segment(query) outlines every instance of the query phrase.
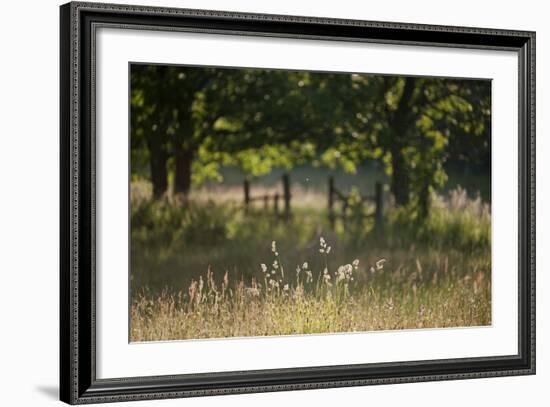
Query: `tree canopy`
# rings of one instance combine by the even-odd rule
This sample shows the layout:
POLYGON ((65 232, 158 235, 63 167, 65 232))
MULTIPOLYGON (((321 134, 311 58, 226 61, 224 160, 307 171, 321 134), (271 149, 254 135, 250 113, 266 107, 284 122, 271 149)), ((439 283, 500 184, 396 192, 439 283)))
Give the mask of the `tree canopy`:
POLYGON ((209 179, 219 179, 221 165, 236 165, 252 176, 265 174, 275 167, 291 168, 295 165, 310 162, 355 172, 360 164, 368 160, 376 160, 382 163, 391 180, 390 189, 397 205, 413 205, 422 216, 428 212, 430 191, 445 184, 448 167, 480 171, 490 169, 491 82, 487 80, 292 71, 262 69, 171 66, 132 64, 131 69, 131 146, 132 174, 140 174, 151 180, 155 198, 161 197, 168 189, 168 179, 173 178, 174 192, 187 196, 192 186, 209 179))

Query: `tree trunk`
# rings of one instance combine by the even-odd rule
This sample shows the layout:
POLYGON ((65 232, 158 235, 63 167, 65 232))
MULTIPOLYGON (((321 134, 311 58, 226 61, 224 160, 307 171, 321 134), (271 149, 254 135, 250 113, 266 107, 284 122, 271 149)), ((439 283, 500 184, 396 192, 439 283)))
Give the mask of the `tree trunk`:
POLYGON ((393 169, 391 184, 391 189, 394 196, 396 205, 399 206, 405 206, 409 204, 410 198, 410 179, 406 163, 402 153, 402 148, 401 143, 393 142, 391 147, 392 163, 392 171, 393 169))
POLYGON ((420 191, 419 196, 419 215, 420 219, 426 219, 428 216, 430 208, 430 188, 428 182, 424 182, 420 191))
POLYGON ((176 151, 175 160, 175 171, 174 194, 181 194, 185 197, 187 197, 190 191, 191 185, 191 171, 192 163, 194 156, 194 151, 190 149, 183 149, 183 148, 176 151))
POLYGON ((150 166, 151 178, 153 189, 153 195, 154 199, 159 199, 166 193, 168 185, 167 180, 167 169, 166 165, 168 157, 167 152, 158 144, 153 141, 150 145, 150 166))
POLYGON ((403 150, 410 141, 411 129, 415 127, 415 118, 411 111, 411 107, 416 80, 414 77, 406 77, 405 80, 403 92, 399 101, 398 107, 394 112, 390 120, 390 125, 393 135, 391 142, 390 150, 392 157, 392 168, 393 172, 392 176, 391 187, 392 192, 395 198, 396 205, 401 206, 408 205, 410 201, 411 183, 409 171, 405 158, 403 154, 403 150))

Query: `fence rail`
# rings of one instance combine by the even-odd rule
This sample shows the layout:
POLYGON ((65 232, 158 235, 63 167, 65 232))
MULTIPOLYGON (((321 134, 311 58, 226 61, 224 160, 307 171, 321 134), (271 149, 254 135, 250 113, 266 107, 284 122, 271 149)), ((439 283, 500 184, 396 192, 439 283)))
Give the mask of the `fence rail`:
MULTIPOLYGON (((292 197, 290 187, 290 176, 286 173, 281 176, 282 187, 282 193, 277 192, 268 194, 264 194, 252 195, 250 181, 246 178, 243 183, 244 193, 244 209, 245 213, 249 213, 252 205, 256 202, 263 202, 263 210, 268 211, 272 208, 273 212, 276 216, 285 219, 291 219, 291 201, 292 197), (280 206, 282 202, 282 212, 280 206)), ((349 210, 351 194, 346 194, 339 190, 335 185, 334 179, 332 176, 328 178, 328 215, 331 228, 335 228, 337 219, 342 219, 345 223, 349 215, 349 210)), ((361 205, 374 204, 374 212, 364 215, 365 217, 374 217, 375 227, 379 231, 383 225, 383 184, 378 181, 375 185, 374 195, 360 195, 359 200, 361 205)))
POLYGON ((291 218, 291 203, 290 180, 288 174, 283 174, 281 178, 283 186, 283 193, 279 194, 278 192, 271 194, 267 194, 252 196, 251 193, 250 183, 248 179, 245 179, 243 184, 244 190, 244 206, 245 214, 249 212, 252 203, 260 201, 263 202, 263 206, 265 210, 269 210, 270 202, 275 216, 281 216, 286 219, 291 218), (283 202, 283 210, 281 214, 279 203, 281 199, 283 202))
MULTIPOLYGON (((348 211, 351 194, 345 194, 336 188, 333 177, 329 177, 328 184, 328 209, 330 225, 334 229, 336 225, 336 219, 340 218, 345 221, 348 217, 348 211), (339 214, 336 207, 336 205, 338 200, 341 204, 341 208, 339 214)), ((366 216, 375 218, 375 229, 380 230, 383 225, 383 184, 379 182, 375 182, 375 195, 360 195, 360 203, 363 205, 370 203, 374 204, 375 209, 373 213, 367 214, 366 216)))

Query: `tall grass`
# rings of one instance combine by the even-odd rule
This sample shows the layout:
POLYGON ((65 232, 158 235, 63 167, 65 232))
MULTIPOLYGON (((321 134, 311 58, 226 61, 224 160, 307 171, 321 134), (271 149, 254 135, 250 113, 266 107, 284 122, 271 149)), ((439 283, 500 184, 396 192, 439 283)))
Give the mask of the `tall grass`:
MULTIPOLYGON (((478 198, 470 199, 465 190, 459 188, 444 196, 434 196, 431 215, 420 223, 414 221, 406 211, 389 208, 386 212, 383 230, 375 231, 371 219, 356 216, 330 230, 324 205, 295 205, 291 221, 283 222, 259 207, 245 215, 237 203, 217 191, 215 205, 205 190, 184 204, 169 198, 154 203, 137 188, 132 193, 131 234, 131 341, 138 341, 245 336, 364 331, 368 330, 487 325, 491 322, 491 305, 490 207, 478 198)), ((308 200, 325 202, 325 196, 308 190, 308 200)))
POLYGON ((471 255, 475 252, 490 250, 491 238, 491 218, 490 205, 483 202, 479 196, 473 199, 469 198, 466 190, 459 186, 444 196, 433 194, 430 213, 428 217, 419 221, 411 217, 410 213, 405 209, 393 209, 388 212, 386 218, 387 225, 384 235, 384 241, 394 247, 403 247, 411 244, 420 245, 440 250, 457 250, 471 255))
MULTIPOLYGON (((286 271, 274 241, 273 244, 273 263, 258 265, 263 278, 232 279, 228 271, 218 280, 210 269, 197 280, 192 280, 186 290, 173 294, 165 292, 155 297, 143 291, 132 305, 131 341, 146 341, 248 336, 302 334, 438 327, 477 326, 490 324, 490 282, 487 278, 487 269, 474 267, 470 272, 461 273, 449 268, 448 257, 439 264, 440 268, 428 273, 416 257, 414 272, 402 266, 392 272, 385 268, 386 259, 381 259, 360 271, 358 259, 330 270, 326 267, 314 274, 307 262, 286 271)), ((321 238, 320 254, 328 265, 330 246, 321 238)))

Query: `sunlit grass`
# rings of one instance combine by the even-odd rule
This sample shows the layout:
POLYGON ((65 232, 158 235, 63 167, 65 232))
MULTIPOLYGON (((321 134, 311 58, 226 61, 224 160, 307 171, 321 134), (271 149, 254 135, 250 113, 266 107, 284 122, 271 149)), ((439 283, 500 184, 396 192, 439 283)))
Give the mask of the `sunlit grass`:
MULTIPOLYGON (((289 269, 284 267, 276 245, 272 248, 273 262, 258 264, 259 278, 253 277, 248 281, 232 277, 228 271, 217 279, 211 269, 190 283, 187 289, 174 293, 164 292, 156 296, 144 291, 137 296, 131 307, 131 341, 144 341, 275 335, 349 332, 400 329, 481 326, 491 324, 491 301, 490 262, 479 259, 461 265, 461 269, 449 265, 449 258, 432 257, 432 262, 423 265, 419 257, 413 256, 409 262, 398 262, 390 269, 392 262, 382 259, 361 267, 358 259, 331 269, 326 266, 319 270, 312 270, 308 261, 289 269)), ((327 252, 333 249, 321 240, 320 255, 329 265, 327 252)))
POLYGON ((464 190, 458 188, 445 197, 434 196, 431 216, 420 224, 409 220, 406 212, 390 209, 386 212, 384 230, 375 232, 371 220, 350 219, 347 224, 338 223, 334 231, 328 227, 327 214, 323 207, 295 206, 292 219, 285 222, 259 207, 245 215, 238 204, 229 199, 222 202, 194 198, 184 204, 169 199, 157 202, 146 199, 133 201, 131 240, 131 341, 140 341, 364 331, 398 329, 481 326, 491 324, 491 230, 490 207, 479 199, 470 199, 464 190))

